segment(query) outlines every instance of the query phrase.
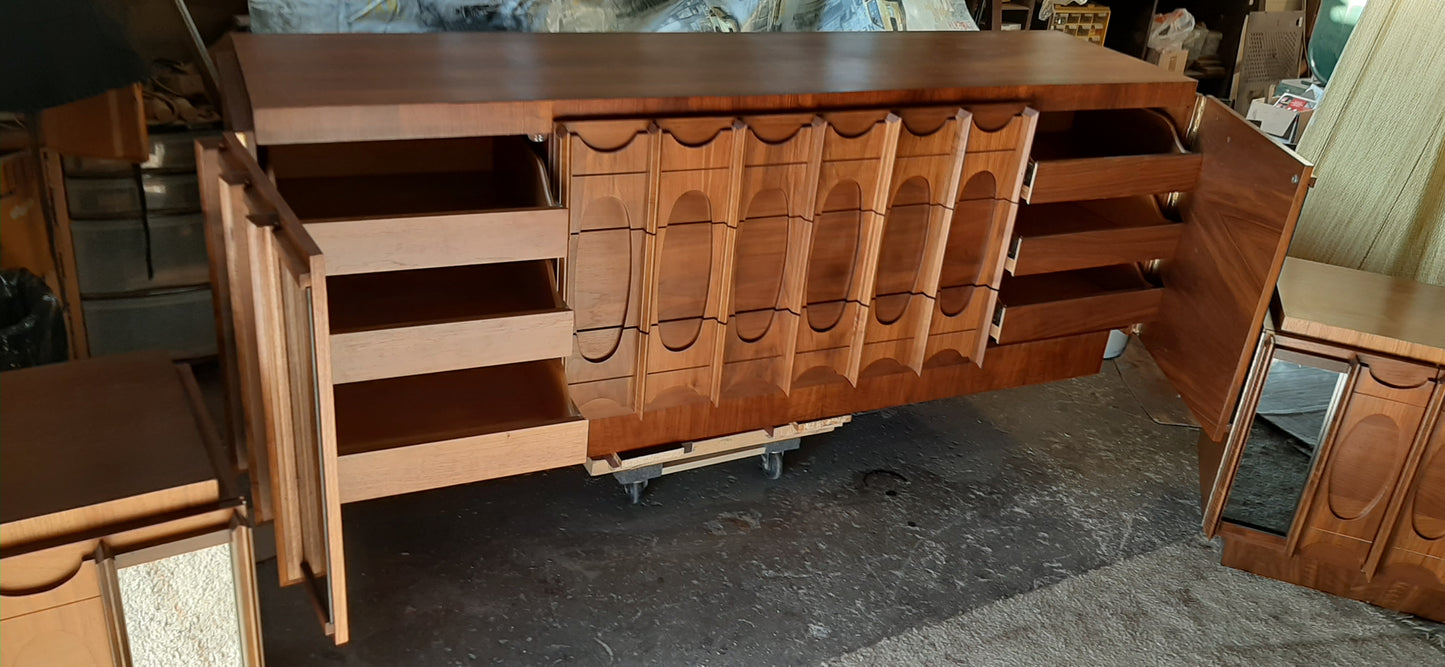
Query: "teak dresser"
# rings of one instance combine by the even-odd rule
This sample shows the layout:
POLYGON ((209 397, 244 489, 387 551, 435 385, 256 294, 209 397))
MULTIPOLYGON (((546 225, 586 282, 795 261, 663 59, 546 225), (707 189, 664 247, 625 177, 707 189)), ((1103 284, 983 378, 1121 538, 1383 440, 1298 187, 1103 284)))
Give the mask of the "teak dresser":
POLYGON ((1261 340, 1230 437, 1222 445, 1201 439, 1201 478, 1215 480, 1206 491, 1205 531, 1223 536, 1225 565, 1445 622, 1445 288, 1290 257, 1278 282, 1278 298, 1261 340))
POLYGON ((236 388, 231 432, 248 445, 259 516, 275 521, 282 583, 311 582, 337 643, 348 638, 340 509, 346 503, 560 466, 616 460, 630 452, 891 406, 1096 373, 1109 330, 1141 325, 1144 342, 1212 437, 1226 432, 1312 169, 1215 100, 1196 97, 1194 81, 1062 34, 1039 33, 238 35, 216 50, 233 134, 201 145, 199 154, 225 360, 236 388))

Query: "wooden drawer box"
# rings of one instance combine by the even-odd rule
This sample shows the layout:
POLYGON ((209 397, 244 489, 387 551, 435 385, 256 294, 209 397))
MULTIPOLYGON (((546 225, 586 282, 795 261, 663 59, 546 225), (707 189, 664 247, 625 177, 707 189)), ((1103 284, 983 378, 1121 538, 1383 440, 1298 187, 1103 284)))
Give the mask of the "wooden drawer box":
POLYGON ((1031 159, 1025 175, 1021 199, 1030 203, 1043 203, 1111 198, 1194 190, 1199 180, 1203 155, 1184 151, 1167 117, 1149 110, 1128 109, 1103 111, 1084 111, 1043 116, 1033 142, 1031 159))
POLYGON ((586 456, 586 423, 572 407, 559 360, 546 360, 340 385, 335 390, 337 440, 341 503, 345 503, 430 489, 580 463, 586 456))
POLYGON ((278 190, 326 256, 328 276, 524 260, 565 256, 568 215, 551 194, 546 167, 524 137, 502 137, 460 140, 432 140, 272 147, 269 152, 278 190))
POLYGON ((333 379, 336 384, 569 356, 572 347, 573 315, 563 304, 554 284, 554 270, 547 260, 352 275, 334 278, 329 285, 333 379))
POLYGON ((1005 267, 1012 275, 1022 276, 1172 258, 1184 228, 1183 224, 1166 218, 1151 195, 1138 197, 1021 206, 1014 227, 1014 233, 1005 267))
POLYGON ((1157 315, 1163 289, 1148 283, 1135 266, 1116 266, 1016 278, 1006 278, 1002 284, 991 330, 992 336, 1000 345, 1117 328, 1150 321, 1157 315))

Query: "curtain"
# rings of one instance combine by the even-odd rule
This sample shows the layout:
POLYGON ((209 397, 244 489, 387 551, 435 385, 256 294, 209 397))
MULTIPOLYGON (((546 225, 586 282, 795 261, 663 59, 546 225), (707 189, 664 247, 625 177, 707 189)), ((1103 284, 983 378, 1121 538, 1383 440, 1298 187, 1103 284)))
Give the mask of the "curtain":
POLYGON ((1346 47, 1324 98, 1299 143, 1299 153, 1316 164, 1316 184, 1306 199, 1289 255, 1445 286, 1445 149, 1445 5, 1438 0, 1370 0, 1346 47))

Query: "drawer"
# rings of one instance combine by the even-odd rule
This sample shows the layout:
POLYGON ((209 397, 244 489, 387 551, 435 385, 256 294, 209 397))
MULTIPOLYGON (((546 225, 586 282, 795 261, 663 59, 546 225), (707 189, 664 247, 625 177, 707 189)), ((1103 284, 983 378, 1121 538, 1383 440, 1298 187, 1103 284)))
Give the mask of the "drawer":
POLYGON ((958 202, 988 198, 1014 202, 1018 201, 1027 161, 1024 151, 1000 151, 976 153, 971 151, 965 154, 957 197, 958 202))
POLYGON ((894 148, 899 124, 898 117, 882 109, 861 111, 831 112, 822 114, 826 126, 822 157, 823 161, 856 160, 878 160, 894 148))
POLYGON ((217 341, 211 290, 206 288, 120 298, 88 299, 81 301, 90 353, 97 356, 144 350, 166 350, 175 358, 200 358, 216 354, 217 341))
POLYGON ((567 174, 575 175, 634 173, 647 173, 651 157, 651 147, 654 135, 649 132, 650 120, 618 120, 613 121, 570 121, 562 124, 562 130, 567 134, 568 152, 567 174))
POLYGON ((342 504, 582 463, 585 459, 587 424, 573 409, 558 359, 338 385, 335 390, 339 486, 342 504))
POLYGON ((633 327, 576 332, 572 352, 565 365, 569 394, 582 415, 590 420, 638 412, 640 405, 640 390, 647 336, 633 327))
MULTIPOLYGON (((159 133, 152 131, 149 136, 150 152, 147 160, 138 166, 145 171, 192 172, 196 170, 196 150, 195 143, 197 139, 214 137, 218 134, 213 131, 159 133)), ((71 156, 64 156, 62 162, 67 176, 126 176, 132 174, 135 164, 120 160, 71 156)))
POLYGON ((555 286, 552 264, 544 259, 533 261, 354 275, 328 279, 328 304, 333 382, 339 384, 569 356, 572 348, 573 316, 563 305, 555 286))
POLYGON ((1020 206, 1005 267, 1012 275, 1021 276, 1173 258, 1184 224, 1166 218, 1154 198, 1146 195, 1136 197, 1020 206))
POLYGON ((102 599, 98 596, 45 610, 0 621, 0 652, 7 667, 36 667, 64 666, 107 667, 115 664, 109 630, 110 624, 102 599))
POLYGON ((641 326, 644 276, 648 273, 647 235, 643 230, 624 228, 581 232, 572 236, 567 273, 568 289, 566 301, 576 314, 576 328, 580 331, 597 329, 641 326))
POLYGON ((162 173, 144 173, 138 185, 133 177, 127 176, 111 178, 66 178, 65 185, 69 216, 74 219, 138 217, 142 214, 142 192, 147 214, 187 213, 201 210, 198 179, 195 173, 166 174, 162 173))
POLYGON ((566 209, 547 207, 528 209, 427 216, 342 220, 304 224, 305 228, 325 255, 327 274, 333 276, 498 262, 566 257, 568 217, 566 209))
POLYGON ((967 136, 969 123, 969 113, 957 107, 920 107, 903 109, 897 112, 901 122, 896 153, 897 157, 940 156, 951 156, 962 152, 963 142, 967 136))
POLYGON ((570 231, 574 233, 598 230, 617 229, 646 229, 648 224, 647 211, 650 177, 645 173, 577 176, 572 177, 567 195, 569 214, 571 220, 570 231))
POLYGON ((209 269, 203 214, 177 216, 150 215, 145 224, 138 218, 103 220, 71 220, 71 232, 79 284, 82 296, 111 295, 159 289, 208 285, 209 269), (148 254, 154 275, 148 275, 147 261, 148 254))
POLYGON ((661 171, 676 171, 702 169, 726 169, 732 164, 735 136, 734 118, 728 117, 706 117, 699 118, 660 119, 655 122, 660 130, 659 167, 661 171))
POLYGON ((1003 151, 1023 149, 1032 134, 1034 124, 1037 118, 1037 112, 1019 104, 970 105, 967 109, 971 116, 968 131, 967 151, 972 152, 1003 151))
MULTIPOLYGON (((0 619, 8 619, 96 597, 101 594, 98 567, 93 560, 86 559, 79 561, 77 569, 45 585, 34 588, 29 594, 15 595, 7 593, 0 597, 0 619)), ((4 569, 18 568, 25 569, 30 564, 24 561, 40 558, 50 560, 57 560, 50 553, 37 553, 5 559, 4 569)), ((66 553, 60 560, 68 560, 70 554, 66 553)), ((45 569, 49 569, 49 563, 44 563, 45 569)))
POLYGON ((1361 355, 1363 369, 1355 386, 1355 393, 1421 407, 1426 406, 1437 383, 1437 369, 1431 366, 1406 362, 1380 357, 1361 355))
POLYGON ((988 339, 988 323, 997 302, 997 291, 991 288, 972 285, 941 288, 930 320, 924 356, 924 367, 958 364, 970 361, 981 365, 988 339))
POLYGON ((1039 132, 1034 138, 1031 158, 1022 189, 1022 199, 1031 203, 1043 203, 1113 198, 1194 190, 1197 185, 1202 165, 1202 155, 1185 151, 1176 136, 1172 123, 1163 115, 1149 110, 1130 109, 1126 110, 1081 111, 1042 120, 1041 125, 1052 129, 1039 132))
POLYGON ((269 148, 278 190, 325 254, 328 275, 336 275, 565 257, 569 223, 567 211, 555 204, 545 164, 524 137, 355 143, 330 146, 283 146, 269 148))
POLYGON ((744 137, 743 166, 798 164, 810 163, 819 148, 816 142, 820 138, 824 127, 821 119, 814 114, 777 114, 760 116, 746 116, 741 119, 747 129, 744 137))
POLYGON ((1001 345, 1125 327, 1153 320, 1158 312, 1163 289, 1149 284, 1134 266, 1116 266, 1032 276, 1005 278, 999 292, 999 300, 991 328, 991 337, 1001 345))

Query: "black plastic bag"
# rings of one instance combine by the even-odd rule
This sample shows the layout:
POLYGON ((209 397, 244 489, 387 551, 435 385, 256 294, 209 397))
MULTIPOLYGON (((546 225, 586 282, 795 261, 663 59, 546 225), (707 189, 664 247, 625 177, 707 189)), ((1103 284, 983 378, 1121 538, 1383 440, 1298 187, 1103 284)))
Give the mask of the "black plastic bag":
POLYGON ((60 301, 50 290, 43 280, 28 271, 22 269, 0 271, 0 370, 10 370, 65 361, 69 357, 63 311, 60 301))

